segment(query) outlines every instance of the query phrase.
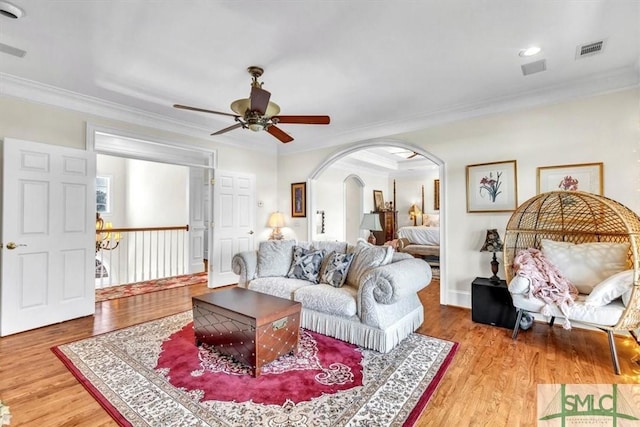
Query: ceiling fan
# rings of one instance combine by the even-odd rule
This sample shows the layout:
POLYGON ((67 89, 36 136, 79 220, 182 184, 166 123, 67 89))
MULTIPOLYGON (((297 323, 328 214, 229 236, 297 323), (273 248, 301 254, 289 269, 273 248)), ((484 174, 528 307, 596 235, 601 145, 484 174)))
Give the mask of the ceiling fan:
POLYGON ((210 135, 219 135, 238 128, 249 129, 256 132, 265 130, 285 144, 294 140, 292 137, 275 125, 280 124, 330 124, 330 116, 304 115, 278 115, 280 108, 277 104, 270 102, 271 93, 261 88, 263 83, 257 81, 264 71, 261 67, 251 66, 247 70, 252 77, 250 97, 236 100, 232 102, 230 108, 236 114, 215 111, 178 104, 172 106, 179 109, 223 115, 234 117, 236 124, 213 133, 210 135))

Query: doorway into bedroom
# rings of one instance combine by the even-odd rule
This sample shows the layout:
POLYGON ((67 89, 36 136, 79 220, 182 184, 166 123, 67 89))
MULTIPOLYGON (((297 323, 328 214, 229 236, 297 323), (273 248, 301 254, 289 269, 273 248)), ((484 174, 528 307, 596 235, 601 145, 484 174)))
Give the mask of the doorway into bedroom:
MULTIPOLYGON (((405 251, 430 263, 434 277, 440 277, 444 243, 440 224, 441 210, 444 206, 441 194, 443 162, 423 149, 400 141, 386 141, 382 140, 357 144, 334 155, 322 164, 310 175, 311 187, 310 199, 312 211, 323 212, 325 228, 318 228, 320 219, 312 216, 310 223, 310 237, 315 240, 345 240, 353 244, 358 237, 367 238, 370 231, 360 229, 363 213, 375 213, 379 214, 380 230, 374 231, 378 244, 398 245, 400 237, 408 246, 405 251), (352 219, 357 206, 357 220, 352 219)), ((446 293, 441 291, 443 299, 446 293)))

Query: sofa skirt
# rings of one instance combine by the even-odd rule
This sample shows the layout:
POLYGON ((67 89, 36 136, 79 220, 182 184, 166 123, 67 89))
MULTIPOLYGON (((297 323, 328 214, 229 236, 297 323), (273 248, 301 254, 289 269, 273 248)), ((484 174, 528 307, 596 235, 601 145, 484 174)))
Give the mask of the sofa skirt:
POLYGON ((308 309, 303 308, 301 314, 301 327, 363 347, 384 353, 388 353, 394 348, 405 338, 416 330, 424 321, 424 307, 420 305, 384 330, 362 324, 357 317, 349 318, 344 318, 308 309))

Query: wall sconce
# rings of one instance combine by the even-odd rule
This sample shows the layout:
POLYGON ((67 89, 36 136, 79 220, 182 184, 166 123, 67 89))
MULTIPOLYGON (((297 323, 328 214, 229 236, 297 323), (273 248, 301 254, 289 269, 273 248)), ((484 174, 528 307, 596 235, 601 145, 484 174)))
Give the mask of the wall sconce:
POLYGON ((382 231, 381 223, 380 222, 378 213, 365 213, 362 220, 360 225, 360 229, 369 230, 370 234, 368 238, 368 242, 375 245, 376 243, 376 238, 372 231, 382 231))
POLYGON ((273 230, 269 238, 271 240, 283 240, 283 235, 281 232, 280 228, 285 226, 284 215, 280 212, 276 211, 271 214, 268 221, 268 226, 274 229, 273 230))
POLYGON ((96 213, 96 245, 95 247, 96 253, 101 250, 112 250, 118 247, 119 243, 121 239, 121 232, 116 232, 112 234, 113 227, 111 222, 105 222, 101 217, 99 213, 96 213), (111 245, 115 242, 115 245, 111 245))
POLYGON ((497 229, 488 229, 486 235, 485 241, 480 251, 483 252, 493 252, 493 258, 491 262, 491 269, 493 276, 489 280, 494 284, 500 284, 500 279, 497 275, 499 264, 496 257, 496 252, 503 252, 503 244, 499 235, 497 229))
POLYGON ((413 220, 413 225, 416 226, 417 224, 417 217, 421 215, 422 213, 415 203, 414 203, 409 210, 409 216, 410 220, 413 220))

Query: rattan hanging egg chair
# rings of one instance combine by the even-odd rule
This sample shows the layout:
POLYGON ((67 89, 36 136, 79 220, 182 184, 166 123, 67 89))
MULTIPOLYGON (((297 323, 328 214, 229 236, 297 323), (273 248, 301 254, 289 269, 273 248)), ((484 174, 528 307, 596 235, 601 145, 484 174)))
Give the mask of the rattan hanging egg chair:
MULTIPOLYGON (((615 324, 602 324, 577 321, 607 332, 613 365, 616 374, 620 373, 613 332, 629 332, 640 328, 640 217, 624 205, 605 197, 580 191, 573 192, 553 191, 540 194, 526 201, 515 210, 507 224, 503 253, 507 284, 514 276, 513 262, 516 256, 521 250, 531 248, 540 249, 543 239, 579 244, 599 242, 628 243, 627 268, 633 270, 632 276, 633 280, 629 299, 625 306, 620 305, 620 316, 615 324)), ((513 299, 518 313, 513 339, 517 338, 520 320, 524 311, 513 299)), ((549 324, 553 325, 553 316, 549 324)))

